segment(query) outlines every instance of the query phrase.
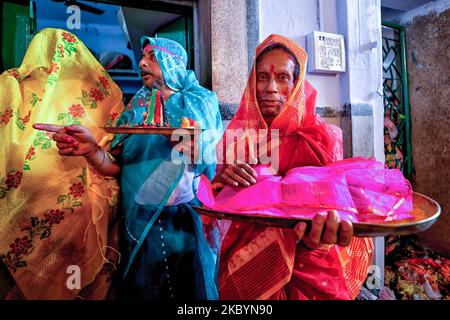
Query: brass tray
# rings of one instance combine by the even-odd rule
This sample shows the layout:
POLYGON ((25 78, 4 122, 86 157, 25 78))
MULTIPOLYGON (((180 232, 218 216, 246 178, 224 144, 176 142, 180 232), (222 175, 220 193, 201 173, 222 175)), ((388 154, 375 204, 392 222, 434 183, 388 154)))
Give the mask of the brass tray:
MULTIPOLYGON (((434 200, 420 193, 413 192, 413 210, 409 213, 415 218, 388 222, 379 223, 353 222, 354 235, 360 237, 371 237, 395 235, 407 235, 422 232, 429 228, 435 223, 439 216, 441 211, 440 205, 434 200)), ((297 222, 306 222, 309 228, 311 222, 311 218, 282 218, 265 215, 222 212, 218 212, 207 208, 199 207, 193 207, 200 214, 222 219, 226 219, 243 222, 254 223, 260 225, 287 228, 293 228, 297 222)))
POLYGON ((189 135, 193 136, 201 132, 201 129, 193 128, 181 128, 159 127, 161 128, 138 127, 134 128, 130 127, 102 127, 102 129, 109 133, 118 134, 159 134, 167 136, 172 136, 176 130, 176 135, 182 136, 185 135, 189 135))

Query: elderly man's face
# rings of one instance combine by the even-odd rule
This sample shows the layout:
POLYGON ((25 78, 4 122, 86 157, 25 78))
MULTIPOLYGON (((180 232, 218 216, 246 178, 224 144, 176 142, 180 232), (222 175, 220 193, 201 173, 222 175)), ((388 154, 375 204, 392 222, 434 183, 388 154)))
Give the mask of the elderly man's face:
POLYGON ((275 117, 279 114, 294 86, 294 72, 295 64, 289 54, 282 50, 276 49, 264 55, 256 65, 256 96, 260 110, 264 118, 269 125, 275 117))
POLYGON ((152 89, 161 89, 165 84, 161 69, 159 65, 155 55, 153 49, 151 49, 147 46, 143 51, 139 65, 141 76, 146 87, 152 89))

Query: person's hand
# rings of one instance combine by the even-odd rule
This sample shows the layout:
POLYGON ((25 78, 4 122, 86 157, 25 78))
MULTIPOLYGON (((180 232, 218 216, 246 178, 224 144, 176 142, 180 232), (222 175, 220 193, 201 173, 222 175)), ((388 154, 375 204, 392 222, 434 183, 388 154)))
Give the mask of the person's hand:
POLYGON ((42 130, 54 133, 53 136, 53 140, 56 141, 56 146, 58 147, 60 155, 69 156, 85 156, 93 153, 99 148, 90 130, 82 125, 75 125, 65 126, 37 123, 33 125, 34 129, 42 130))
POLYGON ((240 163, 236 164, 231 164, 226 166, 221 175, 222 180, 226 183, 230 185, 235 187, 240 186, 248 187, 256 183, 257 173, 249 164, 245 163, 240 163))
POLYGON ((306 223, 300 221, 294 228, 298 240, 302 240, 305 245, 311 249, 318 249, 328 245, 336 244, 340 246, 348 246, 350 243, 353 236, 353 227, 351 222, 346 220, 340 220, 338 213, 332 209, 328 214, 322 212, 317 214, 313 217, 310 231, 305 236, 306 228, 306 223))

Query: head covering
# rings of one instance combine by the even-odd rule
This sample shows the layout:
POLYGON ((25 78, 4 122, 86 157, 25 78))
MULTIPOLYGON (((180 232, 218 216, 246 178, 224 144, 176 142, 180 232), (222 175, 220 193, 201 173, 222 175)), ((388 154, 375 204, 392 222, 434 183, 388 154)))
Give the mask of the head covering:
POLYGON ((27 299, 73 299, 79 297, 86 299, 105 299, 111 283, 108 270, 113 270, 118 260, 118 255, 110 242, 117 234, 117 229, 113 232, 114 215, 118 197, 118 185, 115 179, 98 175, 90 169, 83 157, 61 157, 50 133, 32 129, 32 124, 37 122, 61 125, 81 124, 90 129, 94 137, 102 147, 108 149, 113 136, 100 128, 112 124, 123 108, 121 91, 77 36, 65 30, 47 28, 36 34, 30 44, 20 67, 5 71, 0 77, 0 213, 0 256, 14 279, 16 286, 15 292, 27 299), (71 288, 65 285, 68 278, 78 265, 81 275, 80 288, 71 288))
MULTIPOLYGON (((121 184, 122 206, 125 216, 126 239, 128 254, 125 271, 126 277, 138 252, 150 230, 164 208, 169 198, 180 182, 187 165, 186 161, 180 162, 172 161, 173 147, 171 143, 166 137, 159 135, 116 135, 114 146, 123 143, 121 158, 121 184), (136 197, 143 185, 152 187, 148 190, 147 199, 152 199, 151 203, 140 204, 136 197)), ((193 71, 186 69, 187 61, 187 53, 181 45, 171 40, 160 38, 142 37, 141 42, 143 48, 147 43, 151 45, 163 75, 165 83, 175 92, 168 98, 165 104, 171 127, 175 128, 180 127, 182 117, 190 118, 199 124, 204 131, 200 134, 198 143, 201 159, 194 166, 195 176, 203 174, 212 179, 215 173, 215 147, 222 133, 222 124, 216 94, 200 85, 193 71)), ((195 225, 197 244, 198 269, 203 273, 202 277, 207 299, 217 297, 216 285, 214 278, 215 260, 212 252, 205 241, 198 215, 191 209, 192 218, 195 225)), ((150 101, 149 97, 152 91, 144 86, 135 94, 117 122, 121 124, 137 124, 143 122, 143 114, 148 108, 150 101)), ((192 185, 195 195, 197 186, 192 185)))
MULTIPOLYGON (((358 292, 371 261, 372 243, 367 239, 354 238, 351 245, 345 248, 334 246, 324 251, 317 250, 311 251, 296 245, 296 237, 292 230, 268 227, 249 223, 228 222, 222 219, 218 224, 222 241, 219 262, 219 298, 224 299, 347 299, 354 298, 358 292)), ((256 58, 270 45, 280 45, 291 51, 299 66, 299 76, 281 111, 268 128, 259 109, 256 97, 256 62, 252 68, 247 85, 236 114, 226 131, 233 130, 245 130, 238 141, 227 141, 227 134, 223 135, 218 154, 228 154, 240 145, 247 145, 247 139, 252 138, 252 130, 277 129, 279 133, 279 151, 279 177, 274 177, 272 172, 268 177, 258 176, 258 183, 246 189, 236 187, 226 186, 216 197, 217 202, 225 203, 241 194, 240 201, 243 207, 247 204, 258 213, 265 204, 272 210, 277 210, 286 202, 294 203, 301 195, 297 192, 290 193, 288 182, 277 183, 290 170, 298 167, 311 166, 320 167, 342 159, 342 139, 340 129, 324 122, 314 113, 316 92, 305 79, 307 55, 297 44, 285 37, 278 35, 270 35, 256 48, 256 58)), ((204 203, 214 203, 214 198, 210 202, 212 193, 207 181, 203 179, 199 189, 203 191, 199 197, 204 203)), ((305 182, 304 192, 316 192, 320 199, 321 191, 311 187, 313 178, 311 174, 302 176, 305 182)), ((233 201, 229 201, 228 210, 234 209, 233 201)), ((261 155, 257 153, 257 160, 261 163, 261 155)), ((269 141, 273 142, 275 138, 272 134, 269 141)), ((251 152, 246 150, 247 160, 251 152)))
MULTIPOLYGON (((223 132, 220 113, 218 113, 218 102, 216 94, 200 85, 193 71, 187 69, 188 57, 186 52, 182 45, 172 40, 161 38, 141 37, 142 46, 148 41, 152 47, 162 72, 164 80, 168 87, 175 92, 167 102, 167 108, 178 106, 183 110, 180 112, 169 112, 169 120, 172 127, 180 127, 181 123, 181 116, 189 118, 200 124, 202 129, 209 130, 203 135, 202 141, 209 139, 215 145, 223 132)), ((210 152, 203 149, 203 156, 214 157, 210 152)), ((213 171, 207 173, 214 175, 213 171)))
POLYGON ((341 130, 337 127, 323 122, 315 113, 316 90, 305 80, 307 56, 306 52, 292 40, 280 35, 272 34, 265 39, 256 49, 256 58, 268 47, 277 44, 287 48, 293 55, 299 66, 299 75, 290 94, 289 95, 283 108, 268 127, 259 109, 256 96, 256 70, 257 66, 256 59, 250 73, 246 87, 236 114, 225 131, 241 130, 245 131, 238 142, 226 141, 227 132, 223 135, 221 143, 219 143, 218 156, 226 158, 235 147, 234 144, 240 144, 247 139, 256 131, 263 129, 278 130, 280 140, 279 157, 280 161, 279 168, 282 174, 291 168, 302 165, 323 165, 341 159, 343 155, 341 130))
MULTIPOLYGON (((200 153, 204 161, 197 164, 197 170, 212 178, 215 173, 216 164, 215 149, 207 146, 216 145, 223 132, 221 116, 218 110, 218 101, 215 93, 201 86, 195 76, 195 73, 191 70, 186 69, 188 61, 187 54, 183 46, 172 40, 163 38, 141 37, 141 43, 143 48, 149 44, 153 50, 162 72, 165 83, 171 89, 175 91, 165 103, 171 127, 176 128, 181 126, 181 117, 190 118, 200 125, 203 131, 200 136, 199 143, 200 153)), ((118 122, 122 125, 127 124, 137 124, 143 122, 143 114, 148 107, 147 103, 150 103, 151 90, 143 86, 131 100, 122 114, 118 122)), ((116 145, 126 136, 118 135, 113 145, 116 145)))
MULTIPOLYGON (((267 48, 272 45, 281 44, 291 51, 299 66, 299 75, 290 94, 289 95, 283 108, 280 113, 273 121, 270 128, 282 130, 280 132, 286 134, 296 132, 301 126, 301 122, 304 116, 314 117, 314 105, 310 103, 305 111, 305 80, 307 55, 305 51, 294 42, 280 35, 272 34, 263 41, 256 49, 256 57, 257 57, 267 48)), ((259 109, 256 94, 256 78, 257 58, 253 66, 250 73, 246 88, 235 116, 231 122, 227 129, 235 129, 239 128, 252 129, 267 129, 268 127, 259 109)), ((315 96, 315 90, 310 87, 309 94, 315 96)))
POLYGON ((157 60, 161 68, 165 82, 169 88, 176 92, 189 89, 189 85, 194 84, 192 81, 186 81, 188 74, 193 72, 191 70, 187 70, 188 57, 186 52, 182 45, 172 40, 163 38, 158 38, 142 37, 141 42, 143 49, 147 46, 154 51, 157 60))

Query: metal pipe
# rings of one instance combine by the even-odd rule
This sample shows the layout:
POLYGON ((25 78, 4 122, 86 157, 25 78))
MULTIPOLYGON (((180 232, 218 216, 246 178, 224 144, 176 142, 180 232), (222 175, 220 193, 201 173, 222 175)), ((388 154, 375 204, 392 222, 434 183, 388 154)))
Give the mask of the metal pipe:
POLYGON ((316 1, 317 11, 316 21, 318 29, 318 30, 322 32, 323 30, 323 4, 322 0, 318 0, 316 1))

